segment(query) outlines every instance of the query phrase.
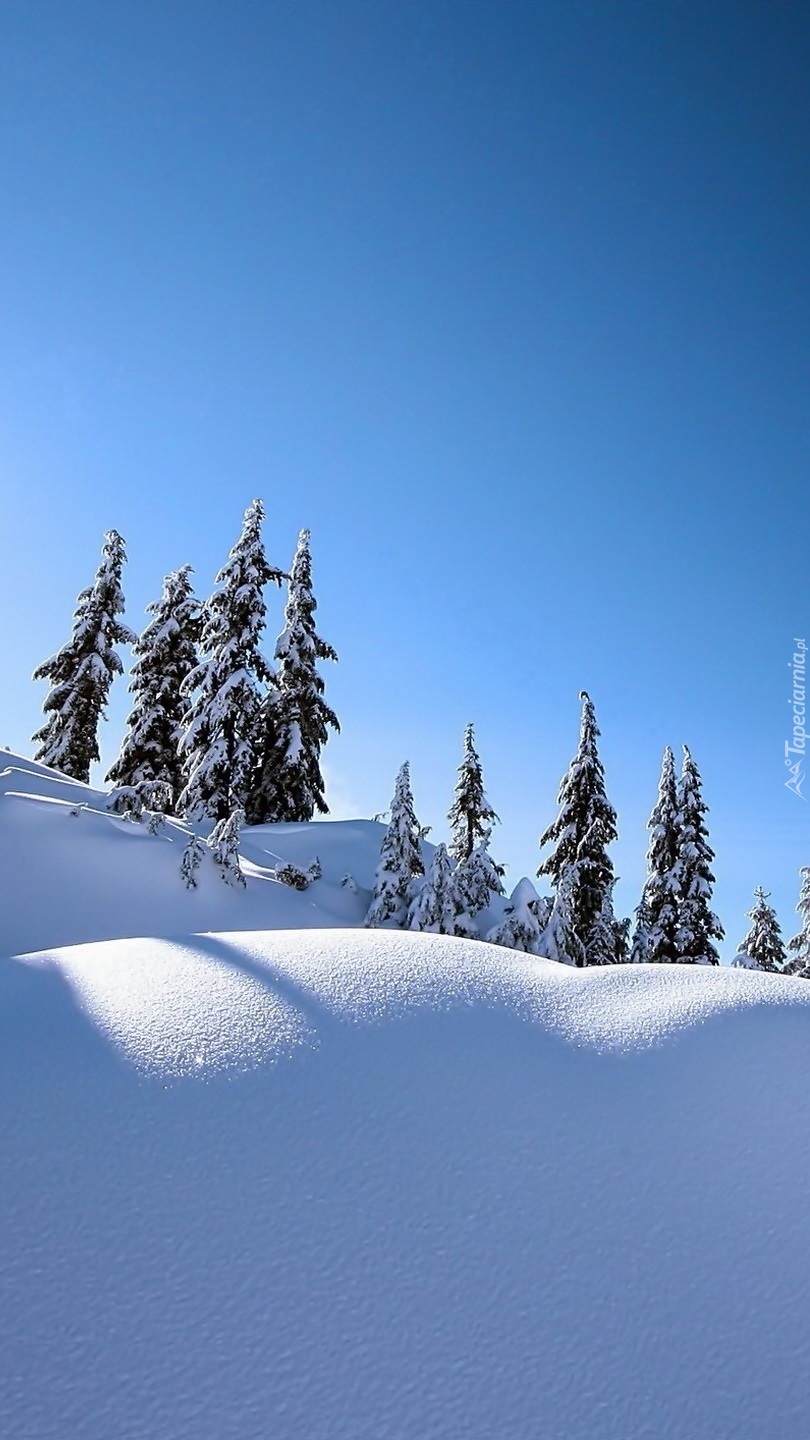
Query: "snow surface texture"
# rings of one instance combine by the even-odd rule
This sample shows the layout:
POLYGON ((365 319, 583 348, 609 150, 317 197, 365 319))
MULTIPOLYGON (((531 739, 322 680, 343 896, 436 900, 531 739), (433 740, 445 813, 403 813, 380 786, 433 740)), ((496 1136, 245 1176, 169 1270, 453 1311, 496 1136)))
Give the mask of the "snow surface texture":
POLYGON ((177 878, 188 828, 171 823, 161 837, 105 813, 101 796, 28 762, 9 759, 0 805, 4 951, 42 951, 0 961, 0 1436, 8 1440, 792 1440, 808 1433, 810 1258, 804 1209, 810 1154, 810 985, 766 973, 654 965, 579 971, 482 943, 414 933, 325 928, 361 924, 382 833, 372 822, 260 828, 245 837, 246 892, 224 885, 209 862, 194 893, 177 878), (300 893, 271 878, 282 858, 306 867, 316 847, 324 877, 300 893))
POLYGON ((586 974, 475 942, 404 933, 329 930, 93 943, 0 966, 0 1076, 4 1163, 0 1335, 0 1433, 9 1440, 389 1440, 688 1440, 779 1440, 806 1434, 810 1258, 803 1207, 810 1127, 810 987, 776 976, 685 967, 623 967, 586 974))

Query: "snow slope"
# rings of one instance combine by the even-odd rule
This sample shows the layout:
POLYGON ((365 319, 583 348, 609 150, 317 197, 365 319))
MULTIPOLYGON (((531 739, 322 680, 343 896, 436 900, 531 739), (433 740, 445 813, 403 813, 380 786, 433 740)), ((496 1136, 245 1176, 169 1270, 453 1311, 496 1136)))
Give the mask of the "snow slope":
POLYGON ((9 1440, 610 1440, 778 1440, 805 1435, 810 1351, 806 1322, 810 1267, 804 1210, 810 1127, 810 987, 769 975, 675 967, 628 967, 584 973, 477 943, 431 936, 329 929, 92 944, 0 963, 0 1105, 3 1163, 0 1269, 0 1433, 9 1440))
POLYGON ((245 828, 241 848, 247 891, 226 886, 209 857, 200 871, 197 891, 187 891, 180 878, 180 861, 191 827, 171 820, 157 837, 149 834, 145 826, 107 812, 104 794, 25 758, 0 753, 0 872, 4 876, 5 902, 0 908, 0 954, 54 946, 148 934, 168 936, 220 929, 298 928, 360 925, 367 910, 384 827, 371 821, 327 822, 245 828), (318 855, 324 875, 307 890, 300 893, 274 880, 275 867, 287 860, 304 868, 318 855), (340 885, 347 871, 360 887, 356 894, 340 885))

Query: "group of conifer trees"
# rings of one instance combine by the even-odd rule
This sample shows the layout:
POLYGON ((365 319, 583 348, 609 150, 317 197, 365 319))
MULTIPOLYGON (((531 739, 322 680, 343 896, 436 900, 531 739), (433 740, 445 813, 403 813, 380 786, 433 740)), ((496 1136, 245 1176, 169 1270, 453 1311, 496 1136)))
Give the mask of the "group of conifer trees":
MULTIPOLYGON (((106 777, 114 786, 110 804, 120 812, 137 816, 146 810, 213 822, 222 866, 232 862, 240 822, 306 821, 327 810, 319 756, 330 729, 339 729, 337 717, 326 702, 318 662, 338 656, 316 631, 309 531, 301 532, 289 575, 268 562, 262 538, 263 504, 256 499, 245 512, 241 534, 216 578, 213 594, 203 603, 194 596, 188 564, 165 577, 161 597, 146 607, 152 619, 138 637, 122 622, 125 545, 117 531, 107 533, 95 581, 78 596, 70 641, 35 671, 35 678, 50 681, 35 758, 78 780, 88 781, 91 763, 99 759, 98 731, 113 680, 124 670, 117 646, 130 645, 135 659, 129 683, 133 701, 121 750, 106 777), (275 667, 265 659, 261 646, 267 615, 265 586, 287 584, 283 627, 275 647, 275 667)), ((193 879, 194 857, 190 851, 187 861, 193 879)))
MULTIPOLYGON (((528 879, 521 880, 492 924, 493 897, 504 895, 503 870, 488 853, 491 831, 497 817, 486 795, 472 727, 467 726, 454 799, 449 814, 451 844, 437 846, 425 873, 421 841, 423 833, 415 814, 407 763, 398 775, 366 925, 392 926, 477 938, 578 966, 635 963, 720 964, 716 944, 725 934, 711 906, 714 878, 700 773, 687 746, 678 777, 672 749, 665 747, 657 797, 648 822, 647 873, 634 921, 615 917, 613 906, 614 873, 608 847, 617 837, 616 813, 606 795, 604 772, 596 744, 599 733, 592 699, 583 691, 579 745, 559 788, 557 815, 541 836, 540 847, 551 847, 536 873, 551 882, 553 894, 542 897, 528 879)), ((733 962, 737 966, 810 976, 810 868, 802 872, 802 931, 789 943, 794 957, 788 958, 775 913, 761 887, 756 892, 750 928, 733 962)))
MULTIPOLYGON (((115 530, 106 535, 96 579, 78 597, 70 641, 34 672, 50 683, 35 758, 80 781, 88 781, 92 762, 99 759, 98 731, 114 678, 124 671, 118 646, 130 645, 135 659, 129 682, 133 702, 120 752, 108 772, 111 807, 123 814, 173 815, 211 823, 208 844, 224 878, 243 884, 238 851, 240 824, 307 821, 328 811, 319 756, 331 730, 340 729, 317 665, 338 655, 316 631, 309 531, 301 532, 289 575, 268 561, 262 538, 263 504, 257 499, 246 510, 242 530, 206 602, 194 597, 188 564, 166 576, 161 596, 147 607, 150 621, 139 636, 123 624, 125 543, 115 530), (267 615, 265 587, 287 584, 284 619, 271 666, 261 650, 267 615)), ((467 725, 450 820, 451 842, 437 845, 426 869, 407 762, 398 774, 366 923, 478 938, 579 966, 632 962, 719 964, 716 942, 725 934, 711 907, 714 880, 701 778, 686 746, 679 777, 670 747, 664 751, 658 794, 648 824, 647 874, 634 923, 613 914, 614 871, 608 848, 617 837, 616 813, 607 796, 593 701, 583 691, 579 744, 559 787, 557 815, 541 836, 541 848, 550 847, 537 872, 551 883, 552 895, 542 895, 524 879, 504 904, 503 868, 492 859, 488 848, 497 816, 487 798, 472 725, 467 725)), ((733 964, 810 977, 810 874, 802 870, 801 931, 786 948, 766 891, 757 889, 750 927, 733 964)), ((183 879, 193 889, 204 848, 193 834, 183 857, 183 879)), ((292 877, 309 884, 315 872, 292 877)))

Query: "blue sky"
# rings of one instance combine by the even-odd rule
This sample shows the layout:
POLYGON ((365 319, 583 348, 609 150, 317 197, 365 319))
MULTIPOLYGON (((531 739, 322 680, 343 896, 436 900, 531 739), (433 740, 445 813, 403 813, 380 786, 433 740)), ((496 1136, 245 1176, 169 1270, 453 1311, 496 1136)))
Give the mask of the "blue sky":
MULTIPOLYGON (((26 750, 44 694, 29 672, 67 637, 74 596, 94 573, 103 530, 116 526, 128 541, 127 618, 136 628, 165 571, 189 560, 205 594, 253 495, 265 497, 270 558, 288 562, 299 527, 311 526, 322 629, 342 656, 327 680, 344 732, 326 756, 339 813, 369 814, 386 806, 399 762, 410 757, 419 815, 441 835, 465 721, 475 720, 491 797, 504 822, 492 846, 514 882, 537 865, 536 838, 553 813, 556 785, 576 742, 580 687, 596 700, 609 790, 619 812, 619 908, 635 905, 663 744, 690 744, 704 776, 717 859, 717 908, 735 944, 754 885, 771 889, 790 932, 799 864, 810 863, 810 803, 784 789, 792 640, 810 631, 807 591, 810 147, 810 11, 797 0, 542 0, 389 0, 115 0, 7 0, 0 14, 0 287, 0 471, 3 489, 4 743, 26 750)), ((108 761, 119 743, 127 695, 119 684, 103 739, 108 761)))

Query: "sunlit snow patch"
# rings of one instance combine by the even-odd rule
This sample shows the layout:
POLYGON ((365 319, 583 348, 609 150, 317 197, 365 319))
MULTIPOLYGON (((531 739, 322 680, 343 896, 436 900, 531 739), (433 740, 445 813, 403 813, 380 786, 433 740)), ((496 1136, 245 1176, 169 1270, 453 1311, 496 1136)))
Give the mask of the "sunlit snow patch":
POLYGON ((288 1054, 313 1034, 302 1014, 255 976, 217 956, 207 954, 191 941, 181 943, 152 939, 136 941, 114 941, 71 947, 35 958, 55 965, 77 995, 81 1007, 98 1029, 140 1069, 168 1076, 209 1073, 229 1069, 242 1069, 288 1054))

